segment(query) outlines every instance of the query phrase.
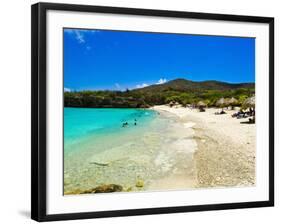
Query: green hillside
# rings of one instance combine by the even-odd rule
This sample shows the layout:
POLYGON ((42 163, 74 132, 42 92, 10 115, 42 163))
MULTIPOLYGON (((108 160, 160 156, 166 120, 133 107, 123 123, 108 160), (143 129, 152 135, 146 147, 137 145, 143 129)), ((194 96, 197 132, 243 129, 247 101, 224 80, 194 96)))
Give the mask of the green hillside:
POLYGON ((143 88, 124 91, 91 91, 69 92, 64 92, 64 102, 66 107, 93 107, 110 108, 114 107, 123 108, 143 108, 155 105, 159 105, 168 103, 172 101, 177 102, 184 105, 196 103, 199 101, 204 101, 209 106, 214 106, 216 101, 221 97, 228 98, 235 97, 238 101, 237 105, 241 105, 246 98, 253 95, 255 92, 255 83, 241 83, 237 84, 215 81, 208 81, 196 82, 184 79, 177 79, 161 84, 148 86, 143 88))

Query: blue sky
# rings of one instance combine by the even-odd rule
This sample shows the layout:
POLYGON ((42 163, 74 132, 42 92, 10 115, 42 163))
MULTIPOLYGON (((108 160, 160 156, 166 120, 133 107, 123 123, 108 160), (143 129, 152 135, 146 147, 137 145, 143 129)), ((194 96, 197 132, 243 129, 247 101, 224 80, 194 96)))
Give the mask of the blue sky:
POLYGON ((172 34, 167 34, 136 32, 117 31, 74 29, 64 29, 64 85, 65 91, 74 90, 102 90, 106 89, 115 90, 124 90, 127 88, 132 89, 154 84, 160 84, 178 78, 183 78, 194 81, 215 80, 235 83, 255 81, 255 38, 249 38, 230 37, 172 34))

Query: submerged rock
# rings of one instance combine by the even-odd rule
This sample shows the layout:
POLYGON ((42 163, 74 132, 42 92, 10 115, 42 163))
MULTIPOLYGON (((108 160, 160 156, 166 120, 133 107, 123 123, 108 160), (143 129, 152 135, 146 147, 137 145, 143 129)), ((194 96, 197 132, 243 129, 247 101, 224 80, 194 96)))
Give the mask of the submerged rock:
POLYGON ((128 192, 130 192, 134 189, 132 187, 128 187, 126 190, 128 192))
POLYGON ((106 185, 101 185, 97 187, 91 189, 83 190, 77 189, 70 191, 65 192, 65 195, 82 194, 102 193, 119 192, 120 192, 124 189, 123 188, 121 185, 113 184, 108 184, 106 185))
POLYGON ((65 190, 64 195, 68 195, 81 194, 82 191, 80 189, 76 189, 71 191, 66 191, 65 190))
POLYGON ((139 188, 144 186, 144 181, 140 179, 139 178, 136 182, 136 187, 140 187, 139 188))
POLYGON ((124 189, 123 188, 121 185, 113 184, 110 184, 106 185, 102 185, 97 187, 93 189, 92 193, 105 193, 116 192, 120 192, 124 189))

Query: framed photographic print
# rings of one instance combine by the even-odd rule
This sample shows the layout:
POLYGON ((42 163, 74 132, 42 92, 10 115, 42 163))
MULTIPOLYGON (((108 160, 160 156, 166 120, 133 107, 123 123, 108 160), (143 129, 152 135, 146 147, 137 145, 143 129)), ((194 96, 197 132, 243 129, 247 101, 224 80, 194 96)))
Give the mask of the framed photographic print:
POLYGON ((197 211, 274 206, 274 18, 172 11, 45 3, 39 3, 32 6, 32 218, 38 221, 45 221, 197 211))

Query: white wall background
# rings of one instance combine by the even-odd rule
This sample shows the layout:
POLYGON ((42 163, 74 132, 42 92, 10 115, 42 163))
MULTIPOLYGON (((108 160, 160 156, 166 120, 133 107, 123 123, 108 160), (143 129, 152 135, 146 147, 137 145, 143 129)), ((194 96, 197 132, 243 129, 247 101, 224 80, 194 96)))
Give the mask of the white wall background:
MULTIPOLYGON (((36 223, 29 218, 30 214, 30 94, 30 5, 36 1, 15 0, 11 1, 1 1, 0 22, 1 27, 0 40, 0 143, 0 223, 36 223)), ((280 77, 280 54, 281 26, 280 1, 276 0, 207 0, 127 0, 59 0, 63 3, 70 3, 127 7, 146 8, 202 12, 266 16, 275 17, 275 83, 276 89, 275 94, 276 102, 275 133, 276 188, 276 206, 272 208, 242 209, 238 210, 218 211, 146 216, 111 218, 92 220, 78 220, 59 223, 95 223, 99 224, 118 223, 126 224, 133 223, 218 223, 230 224, 239 223, 278 223, 281 218, 281 201, 279 189, 281 185, 280 176, 280 149, 281 145, 280 130, 281 126, 279 113, 281 113, 280 101, 276 99, 281 98, 280 77)))

